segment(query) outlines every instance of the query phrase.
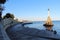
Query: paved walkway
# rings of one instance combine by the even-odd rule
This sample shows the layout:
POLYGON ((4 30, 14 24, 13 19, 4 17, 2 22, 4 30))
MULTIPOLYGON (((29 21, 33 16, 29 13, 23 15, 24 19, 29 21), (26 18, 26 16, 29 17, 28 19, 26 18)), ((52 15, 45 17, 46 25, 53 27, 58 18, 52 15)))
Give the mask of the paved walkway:
POLYGON ((60 36, 56 34, 53 33, 53 32, 46 30, 48 31, 44 30, 40 30, 32 28, 22 27, 21 24, 18 24, 16 25, 9 28, 8 27, 6 31, 7 33, 11 39, 12 40, 60 40, 60 36), (19 25, 20 25, 20 26, 19 27, 19 25))
POLYGON ((0 40, 10 40, 5 31, 2 25, 2 23, 0 23, 0 40))

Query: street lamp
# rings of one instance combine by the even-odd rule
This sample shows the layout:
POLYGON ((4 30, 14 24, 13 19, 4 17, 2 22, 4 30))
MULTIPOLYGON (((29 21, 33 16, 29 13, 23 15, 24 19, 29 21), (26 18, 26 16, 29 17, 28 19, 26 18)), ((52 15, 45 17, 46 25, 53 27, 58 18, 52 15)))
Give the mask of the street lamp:
POLYGON ((5 4, 6 0, 0 0, 0 22, 2 18, 2 11, 4 10, 4 6, 3 5, 5 4))

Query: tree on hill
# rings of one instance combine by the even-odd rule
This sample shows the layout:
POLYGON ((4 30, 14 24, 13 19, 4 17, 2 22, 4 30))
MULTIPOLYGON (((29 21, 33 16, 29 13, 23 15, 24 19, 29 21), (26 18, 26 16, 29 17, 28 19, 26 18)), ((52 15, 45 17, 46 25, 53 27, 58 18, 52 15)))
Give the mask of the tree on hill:
POLYGON ((14 15, 10 13, 7 13, 4 17, 3 15, 3 19, 8 18, 10 18, 14 19, 14 15))

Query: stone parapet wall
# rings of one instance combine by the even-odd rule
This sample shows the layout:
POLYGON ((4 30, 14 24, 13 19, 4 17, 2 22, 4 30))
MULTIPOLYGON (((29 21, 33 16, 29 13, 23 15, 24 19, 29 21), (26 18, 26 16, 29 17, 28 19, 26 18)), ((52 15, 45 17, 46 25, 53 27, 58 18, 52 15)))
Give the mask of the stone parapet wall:
POLYGON ((10 18, 7 18, 2 20, 2 25, 3 23, 4 29, 5 29, 10 26, 15 24, 19 22, 10 18))

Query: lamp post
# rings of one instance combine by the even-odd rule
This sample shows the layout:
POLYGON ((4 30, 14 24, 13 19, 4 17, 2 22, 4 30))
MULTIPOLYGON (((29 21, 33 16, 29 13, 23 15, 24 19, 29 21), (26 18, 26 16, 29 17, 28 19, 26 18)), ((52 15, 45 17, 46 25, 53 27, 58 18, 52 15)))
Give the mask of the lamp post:
POLYGON ((6 0, 0 0, 0 22, 2 19, 2 11, 4 10, 4 6, 3 5, 5 4, 6 0))

